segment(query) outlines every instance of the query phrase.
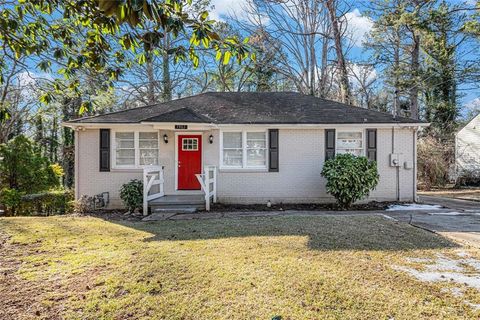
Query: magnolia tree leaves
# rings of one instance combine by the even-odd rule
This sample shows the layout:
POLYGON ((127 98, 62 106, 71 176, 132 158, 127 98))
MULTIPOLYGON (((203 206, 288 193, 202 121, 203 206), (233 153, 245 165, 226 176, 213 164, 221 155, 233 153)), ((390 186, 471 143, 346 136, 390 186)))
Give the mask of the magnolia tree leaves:
MULTIPOLYGON (((235 37, 222 39, 214 30, 214 20, 209 19, 209 13, 204 11, 195 16, 187 13, 185 9, 191 4, 191 0, 19 0, 17 5, 4 6, 0 14, 0 43, 4 49, 4 54, 13 54, 16 59, 33 55, 41 60, 36 67, 48 73, 54 69, 66 79, 53 87, 58 94, 67 87, 74 91, 78 91, 78 83, 73 80, 78 70, 89 69, 108 74, 111 82, 118 79, 126 66, 124 50, 130 50, 137 55, 137 63, 142 64, 146 62, 150 54, 161 54, 160 41, 167 34, 175 38, 181 35, 189 38, 189 42, 170 49, 167 53, 173 56, 175 62, 190 60, 195 69, 199 64, 198 48, 215 50, 217 59, 226 64, 233 58, 240 62, 251 57, 248 41, 241 41, 235 37)), ((5 120, 8 114, 7 107, 0 105, 0 120, 5 120)), ((49 103, 54 95, 44 94, 41 100, 45 103, 49 103)), ((82 105, 79 111, 83 112, 92 108, 82 105)), ((0 76, 4 69, 0 63, 0 76)))

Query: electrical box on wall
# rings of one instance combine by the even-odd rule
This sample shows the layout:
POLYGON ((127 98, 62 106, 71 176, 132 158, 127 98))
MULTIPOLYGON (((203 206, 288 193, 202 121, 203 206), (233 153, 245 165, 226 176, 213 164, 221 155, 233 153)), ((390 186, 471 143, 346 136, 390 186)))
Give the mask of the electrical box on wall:
POLYGON ((411 170, 409 169, 413 169, 413 162, 411 161, 405 161, 404 164, 404 169, 411 170))
POLYGON ((396 153, 392 153, 391 155, 390 153, 390 166, 395 167, 400 167, 401 165, 401 154, 396 153))

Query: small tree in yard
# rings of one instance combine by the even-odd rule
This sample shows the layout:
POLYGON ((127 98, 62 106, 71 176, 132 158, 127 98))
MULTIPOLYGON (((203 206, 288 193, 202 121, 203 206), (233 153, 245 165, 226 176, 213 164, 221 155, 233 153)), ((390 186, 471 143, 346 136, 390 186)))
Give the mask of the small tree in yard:
POLYGON ((136 179, 134 179, 129 182, 125 184, 123 184, 120 190, 120 197, 126 206, 129 212, 133 212, 136 208, 141 208, 143 204, 143 182, 136 179))
POLYGON ((379 178, 377 169, 377 165, 375 161, 370 161, 365 157, 359 157, 349 154, 340 154, 334 158, 326 161, 323 168, 321 175, 327 179, 326 189, 328 193, 335 197, 340 207, 345 209, 350 207, 353 203, 368 196, 370 192, 377 186, 379 178))

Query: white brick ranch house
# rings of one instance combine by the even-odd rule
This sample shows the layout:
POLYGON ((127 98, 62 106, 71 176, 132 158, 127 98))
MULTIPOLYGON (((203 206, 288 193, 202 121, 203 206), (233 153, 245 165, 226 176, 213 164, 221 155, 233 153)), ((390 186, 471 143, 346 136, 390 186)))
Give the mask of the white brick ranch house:
POLYGON ((297 93, 278 92, 274 93, 207 93, 158 104, 69 121, 63 124, 75 129, 75 197, 109 192, 109 208, 122 207, 119 195, 120 186, 132 179, 144 179, 145 206, 169 199, 212 199, 224 203, 297 203, 333 202, 333 198, 326 193, 324 180, 320 174, 324 161, 338 153, 349 153, 366 156, 377 162, 380 176, 379 184, 367 200, 388 201, 393 200, 416 201, 416 152, 417 130, 426 124, 419 121, 347 105, 297 93))

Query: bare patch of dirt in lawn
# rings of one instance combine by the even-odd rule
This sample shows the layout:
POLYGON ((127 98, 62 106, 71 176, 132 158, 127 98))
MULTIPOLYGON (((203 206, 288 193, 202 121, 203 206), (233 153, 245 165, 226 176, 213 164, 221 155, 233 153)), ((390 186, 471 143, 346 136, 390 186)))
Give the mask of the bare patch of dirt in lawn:
POLYGON ((95 270, 77 276, 66 281, 60 277, 52 277, 43 281, 30 281, 21 276, 19 272, 24 262, 22 261, 25 257, 41 254, 40 245, 12 243, 7 235, 0 231, 0 319, 14 319, 18 320, 29 319, 63 319, 62 314, 67 309, 65 302, 70 298, 76 295, 78 299, 86 298, 84 293, 89 290, 94 286, 94 280, 99 272, 95 270))

